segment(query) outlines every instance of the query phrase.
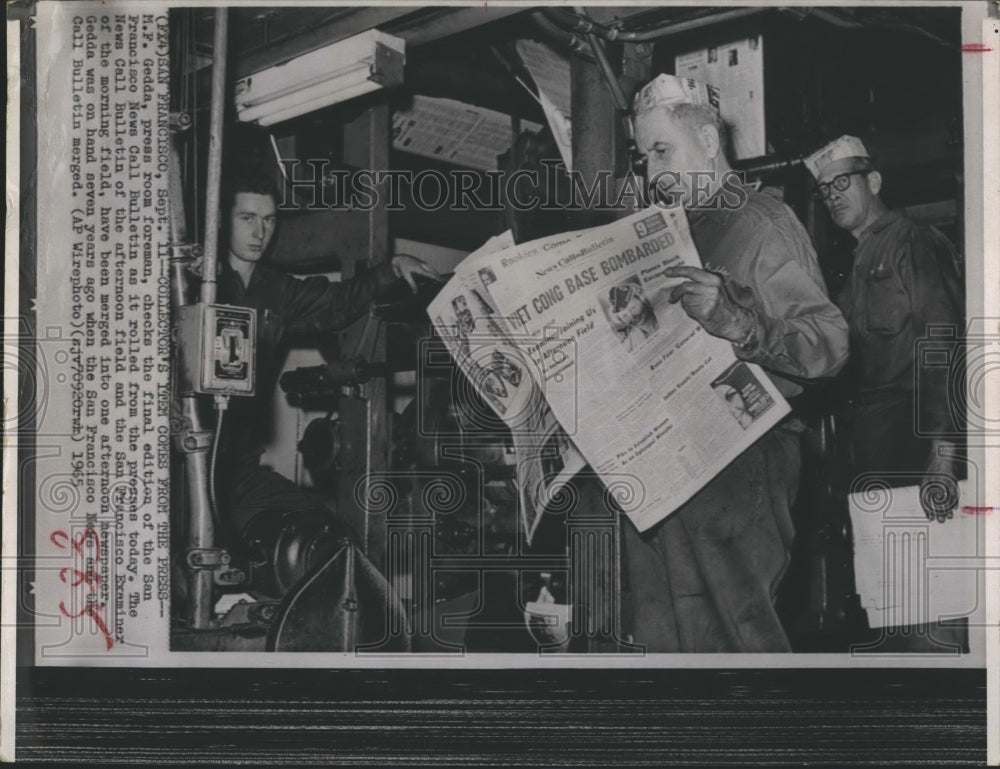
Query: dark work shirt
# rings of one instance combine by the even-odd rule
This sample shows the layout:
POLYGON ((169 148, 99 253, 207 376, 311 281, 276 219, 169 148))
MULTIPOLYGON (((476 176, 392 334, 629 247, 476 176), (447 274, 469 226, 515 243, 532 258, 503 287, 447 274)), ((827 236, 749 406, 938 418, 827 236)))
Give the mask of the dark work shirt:
MULTIPOLYGON (((919 401, 921 426, 934 432, 954 432, 956 428, 949 403, 949 366, 931 366, 915 372, 916 342, 927 337, 929 324, 948 324, 958 339, 963 331, 963 292, 959 277, 955 250, 945 236, 932 227, 915 222, 898 212, 890 211, 882 216, 862 234, 856 247, 853 270, 838 302, 850 324, 852 369, 861 393, 911 394, 919 378, 921 390, 919 401)), ((950 346, 945 342, 931 345, 947 353, 950 346)))
POLYGON ((345 327, 364 314, 377 294, 396 280, 390 264, 381 265, 342 282, 333 282, 324 277, 297 278, 260 264, 255 267, 248 285, 244 286, 242 278, 224 261, 219 272, 217 298, 220 303, 251 308, 257 310, 256 395, 251 398, 232 397, 227 415, 221 450, 226 463, 258 462, 268 433, 276 384, 291 338, 302 335, 331 334, 345 327))
POLYGON ((770 192, 758 192, 747 186, 747 201, 737 209, 692 210, 689 214, 692 236, 705 269, 723 274, 735 299, 756 315, 760 345, 751 353, 736 351, 738 357, 759 364, 767 371, 782 394, 789 398, 802 392, 801 381, 835 374, 847 360, 847 326, 843 316, 827 295, 815 252, 807 234, 790 209, 770 192))

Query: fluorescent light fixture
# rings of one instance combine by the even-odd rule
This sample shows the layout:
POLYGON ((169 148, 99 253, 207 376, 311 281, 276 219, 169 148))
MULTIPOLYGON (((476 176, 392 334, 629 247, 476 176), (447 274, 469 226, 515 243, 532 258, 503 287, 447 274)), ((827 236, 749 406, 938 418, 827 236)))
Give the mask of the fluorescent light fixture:
POLYGON ((260 71, 236 81, 235 98, 238 118, 244 122, 256 122, 262 126, 267 126, 386 87, 402 83, 405 58, 405 41, 374 29, 307 53, 283 63, 260 71))

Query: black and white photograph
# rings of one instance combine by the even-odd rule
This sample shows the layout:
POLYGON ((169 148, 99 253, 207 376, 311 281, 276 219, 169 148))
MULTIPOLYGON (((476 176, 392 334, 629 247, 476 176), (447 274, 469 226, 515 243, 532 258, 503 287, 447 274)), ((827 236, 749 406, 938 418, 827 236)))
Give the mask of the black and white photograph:
POLYGON ((736 389, 729 385, 721 384, 713 388, 719 396, 725 403, 730 413, 740 426, 741 428, 746 429, 753 423, 754 418, 752 413, 748 409, 742 395, 736 389))
POLYGON ((719 397, 724 401, 730 413, 743 429, 747 429, 757 417, 766 412, 774 403, 769 395, 746 365, 742 363, 735 363, 721 376, 712 382, 711 386, 719 397))
POLYGON ((630 352, 636 351, 642 347, 647 339, 659 329, 659 323, 652 303, 645 295, 639 277, 635 275, 612 287, 605 302, 602 302, 609 324, 623 346, 630 352))
POLYGON ((8 5, 8 215, 4 323, 2 759, 389 764, 627 765, 998 762, 1000 745, 986 676, 998 642, 998 324, 997 135, 1000 112, 1000 20, 995 2, 716 5, 380 4, 42 0, 8 5), (242 757, 231 753, 243 730, 273 717, 242 757))

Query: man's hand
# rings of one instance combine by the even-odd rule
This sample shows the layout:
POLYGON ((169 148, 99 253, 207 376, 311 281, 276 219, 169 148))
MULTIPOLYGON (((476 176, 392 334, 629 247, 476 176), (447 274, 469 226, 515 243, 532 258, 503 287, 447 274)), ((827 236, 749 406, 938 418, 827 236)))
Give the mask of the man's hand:
POLYGON ((685 312, 713 335, 737 343, 744 341, 753 329, 754 319, 750 312, 734 302, 727 291, 723 278, 715 273, 689 266, 677 266, 664 271, 664 275, 673 278, 685 278, 686 280, 672 289, 669 298, 671 304, 680 301, 685 312))
POLYGON ((941 440, 934 440, 924 476, 920 485, 920 497, 921 505, 928 519, 943 522, 952 517, 959 504, 958 484, 955 475, 954 443, 941 440))
POLYGON ((417 293, 417 287, 415 276, 420 275, 439 282, 443 281, 443 277, 430 265, 420 258, 406 254, 399 254, 392 259, 392 269, 396 276, 405 280, 413 293, 417 293))

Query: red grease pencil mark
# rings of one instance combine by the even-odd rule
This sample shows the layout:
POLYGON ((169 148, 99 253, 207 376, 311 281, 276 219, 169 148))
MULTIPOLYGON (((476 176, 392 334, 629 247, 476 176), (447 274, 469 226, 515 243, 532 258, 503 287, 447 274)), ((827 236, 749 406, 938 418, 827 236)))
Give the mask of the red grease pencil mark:
MULTIPOLYGON (((76 595, 77 599, 85 604, 82 610, 74 614, 67 607, 64 601, 60 601, 59 610, 68 619, 77 619, 88 615, 104 638, 108 652, 113 648, 115 641, 102 614, 104 606, 95 604, 97 586, 101 584, 101 577, 91 569, 85 572, 75 568, 63 568, 59 574, 60 580, 71 587, 86 586, 87 590, 76 595)), ((50 534, 50 542, 59 549, 71 549, 77 553, 85 565, 88 560, 99 561, 101 554, 101 545, 99 536, 95 530, 89 526, 73 538, 64 531, 55 531, 50 534), (87 549, 92 550, 92 555, 88 556, 87 549), (91 548, 86 547, 89 539, 91 548)))
POLYGON ((977 507, 963 506, 961 511, 965 514, 970 515, 987 515, 993 512, 998 508, 994 507, 977 507))
POLYGON ((970 43, 968 44, 963 44, 961 48, 963 53, 985 53, 993 50, 985 44, 981 43, 970 43))

